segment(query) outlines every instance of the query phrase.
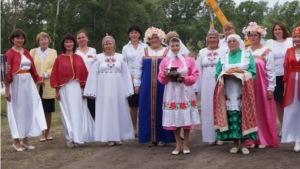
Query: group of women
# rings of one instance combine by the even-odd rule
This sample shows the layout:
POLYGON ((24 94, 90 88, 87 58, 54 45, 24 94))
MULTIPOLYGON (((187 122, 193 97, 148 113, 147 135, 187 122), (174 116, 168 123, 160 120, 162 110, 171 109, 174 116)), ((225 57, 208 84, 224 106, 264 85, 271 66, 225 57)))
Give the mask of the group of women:
POLYGON ((54 112, 54 97, 59 101, 62 119, 67 146, 71 148, 79 146, 86 142, 106 142, 110 146, 122 144, 122 140, 138 138, 140 143, 148 143, 148 146, 163 146, 167 143, 176 142, 176 147, 172 154, 177 155, 182 151, 186 154, 190 153, 188 142, 190 130, 200 123, 196 94, 200 94, 201 100, 202 134, 204 142, 222 145, 223 141, 234 140, 234 145, 230 152, 236 154, 240 148, 243 154, 249 154, 248 146, 253 149, 256 145, 260 148, 271 147, 278 147, 278 141, 274 97, 275 96, 277 114, 282 127, 282 142, 295 142, 295 151, 300 151, 300 137, 299 128, 300 114, 296 111, 300 106, 299 72, 300 68, 300 27, 295 28, 292 33, 293 45, 287 39, 288 35, 287 30, 283 23, 277 21, 272 27, 272 40, 268 41, 266 45, 261 44, 261 40, 267 32, 253 21, 243 31, 248 37, 251 43, 250 47, 246 48, 240 37, 234 33, 234 26, 229 22, 224 25, 225 38, 221 41, 217 30, 209 30, 206 37, 207 48, 201 49, 196 62, 188 56, 189 52, 182 42, 176 32, 171 32, 166 35, 161 29, 150 27, 145 31, 144 43, 141 42, 142 30, 138 25, 132 25, 127 31, 130 41, 123 47, 122 54, 116 53, 116 43, 114 38, 107 34, 102 41, 103 53, 97 54, 95 49, 88 46, 88 37, 85 31, 81 30, 75 36, 69 33, 62 38, 61 43, 62 54, 58 56, 55 50, 48 47, 51 40, 48 34, 44 32, 39 33, 36 39, 39 46, 29 52, 22 47, 26 42, 26 34, 20 29, 14 30, 9 39, 14 46, 6 52, 8 64, 10 68, 7 75, 5 95, 8 102, 8 119, 12 137, 14 141, 13 146, 16 151, 36 148, 28 142, 28 137, 40 136, 41 142, 53 139, 50 132, 51 122, 51 112, 54 112), (183 144, 180 135, 183 130, 184 139, 183 144), (130 111, 126 102, 127 97, 130 111))

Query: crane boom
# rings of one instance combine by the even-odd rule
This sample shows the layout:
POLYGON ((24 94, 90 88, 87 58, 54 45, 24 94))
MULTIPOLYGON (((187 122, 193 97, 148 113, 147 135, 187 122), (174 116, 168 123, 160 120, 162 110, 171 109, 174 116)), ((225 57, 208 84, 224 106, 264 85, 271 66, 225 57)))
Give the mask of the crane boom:
POLYGON ((206 0, 206 3, 216 15, 218 19, 222 26, 227 22, 228 22, 227 18, 225 16, 219 6, 217 2, 215 1, 217 0, 206 0))

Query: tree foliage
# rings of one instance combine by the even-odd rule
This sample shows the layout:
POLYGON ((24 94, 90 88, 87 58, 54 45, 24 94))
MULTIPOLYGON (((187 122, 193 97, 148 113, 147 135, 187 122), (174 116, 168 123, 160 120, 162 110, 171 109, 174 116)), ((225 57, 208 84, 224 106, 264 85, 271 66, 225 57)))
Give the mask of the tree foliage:
MULTIPOLYGON (((139 24, 144 32, 149 27, 154 26, 163 29, 166 33, 173 30, 177 31, 183 41, 192 52, 198 52, 201 48, 205 47, 205 40, 206 34, 209 29, 210 17, 209 12, 210 8, 206 5, 205 0, 83 0, 1 0, 1 53, 3 53, 12 46, 8 40, 8 38, 13 29, 20 28, 25 31, 28 37, 27 44, 23 47, 30 49, 38 46, 35 40, 36 36, 39 32, 44 31, 48 33, 54 42, 49 46, 55 48, 60 54, 60 39, 68 32, 75 34, 79 30, 83 29, 89 34, 89 45, 97 49, 99 54, 102 50, 101 40, 107 33, 111 35, 116 39, 117 51, 120 52, 122 48, 129 40, 127 33, 128 27, 133 24, 139 24)), ((236 28, 236 32, 241 35, 242 28, 252 21, 264 26, 270 31, 272 26, 275 21, 282 21, 286 24, 290 32, 296 26, 299 21, 300 15, 300 5, 299 0, 295 0, 292 2, 286 2, 280 6, 278 2, 271 8, 267 7, 268 2, 264 1, 255 2, 251 0, 244 1, 237 6, 233 0, 218 0, 219 5, 228 20, 233 22, 236 28)), ((216 17, 214 17, 215 28, 222 33, 222 27, 216 17)), ((270 32, 267 37, 270 38, 270 32)))

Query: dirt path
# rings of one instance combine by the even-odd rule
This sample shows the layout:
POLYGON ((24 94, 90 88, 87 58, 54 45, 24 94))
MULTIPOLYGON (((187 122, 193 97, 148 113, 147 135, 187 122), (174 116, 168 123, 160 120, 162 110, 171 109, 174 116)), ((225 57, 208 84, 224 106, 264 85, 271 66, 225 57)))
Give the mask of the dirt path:
POLYGON ((13 152, 12 143, 9 132, 2 132, 1 145, 2 146, 1 153, 1 169, 8 169, 26 168, 35 169, 45 168, 54 169, 86 169, 90 168, 111 169, 153 169, 151 168, 160 169, 192 169, 196 168, 207 169, 211 169, 226 168, 230 169, 235 168, 260 168, 269 169, 282 168, 287 169, 300 168, 300 154, 293 151, 293 144, 280 144, 280 148, 275 149, 271 148, 261 149, 251 149, 249 155, 235 154, 230 154, 229 151, 232 145, 230 141, 221 146, 210 146, 206 143, 202 143, 201 138, 200 124, 195 131, 191 132, 190 145, 191 154, 186 155, 182 154, 178 155, 170 155, 174 148, 174 144, 163 147, 148 147, 144 144, 138 144, 136 140, 123 141, 123 145, 119 146, 108 147, 105 143, 88 143, 81 147, 71 149, 67 147, 62 132, 56 131, 63 131, 61 126, 53 129, 55 133, 61 133, 57 135, 53 135, 54 140, 41 143, 35 138, 31 138, 32 142, 37 148, 32 151, 18 152, 13 152))

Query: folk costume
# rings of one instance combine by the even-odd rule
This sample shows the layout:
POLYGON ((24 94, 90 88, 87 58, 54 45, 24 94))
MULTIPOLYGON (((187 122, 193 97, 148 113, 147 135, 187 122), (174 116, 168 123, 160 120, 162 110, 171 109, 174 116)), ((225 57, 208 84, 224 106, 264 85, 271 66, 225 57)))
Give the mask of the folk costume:
MULTIPOLYGON (((214 125, 217 132, 217 140, 247 139, 257 140, 257 123, 254 97, 253 80, 256 76, 256 71, 255 66, 254 59, 250 51, 246 50, 239 49, 234 52, 230 52, 222 56, 221 56, 216 68, 216 73, 215 78, 217 79, 217 83, 214 92, 214 125), (226 72, 230 69, 236 67, 245 71, 242 73, 232 73, 233 77, 231 76, 226 77, 226 72)), ((229 35, 228 39, 233 37, 240 42, 241 38, 237 35, 233 34, 234 35, 229 35)))
MULTIPOLYGON (((269 146, 270 147, 277 148, 278 146, 277 121, 275 108, 274 99, 268 99, 268 91, 274 91, 276 84, 276 77, 274 65, 274 58, 272 53, 270 49, 266 46, 260 48, 253 51, 251 47, 248 48, 254 57, 256 66, 256 77, 254 81, 255 101, 258 124, 258 130, 257 134, 259 139, 255 141, 250 141, 252 144, 269 146)), ((255 22, 247 27, 243 32, 256 32, 260 33, 263 38, 266 34, 266 30, 261 28, 255 22)))
MULTIPOLYGON (((175 142, 173 131, 163 130, 162 121, 163 114, 162 113, 163 101, 164 85, 160 83, 157 79, 158 74, 159 70, 159 65, 162 59, 166 57, 169 49, 164 47, 157 51, 154 50, 150 47, 146 47, 138 53, 135 68, 134 82, 134 86, 140 86, 139 107, 139 143, 156 142, 164 142, 166 143, 175 142)), ((160 39, 163 40, 165 35, 163 31, 159 29, 152 27, 147 30, 145 34, 145 41, 148 42, 148 38, 151 38, 153 34, 157 34, 160 39)))
MULTIPOLYGON (((216 134, 214 126, 213 105, 213 98, 214 90, 216 83, 215 77, 216 71, 216 66, 219 60, 220 56, 225 55, 227 51, 227 49, 223 47, 219 47, 218 49, 214 50, 209 50, 208 48, 204 48, 199 51, 198 57, 196 61, 196 64, 200 74, 197 82, 195 85, 196 92, 200 93, 201 103, 201 112, 202 136, 203 142, 215 142, 216 138, 216 134)), ((220 37, 217 31, 213 30, 208 32, 207 37, 215 36, 220 37)))
POLYGON ((66 140, 68 143, 72 142, 82 144, 85 142, 90 142, 94 141, 94 122, 90 113, 87 106, 87 100, 83 99, 82 90, 85 85, 88 73, 85 65, 83 60, 80 55, 75 54, 69 55, 61 54, 56 58, 52 71, 50 80, 52 88, 59 88, 60 99, 59 103, 61 111, 62 120, 64 127, 64 132, 66 140))
POLYGON ((9 89, 11 94, 11 101, 7 101, 7 109, 8 121, 11 132, 12 138, 14 139, 40 136, 42 133, 42 131, 47 129, 42 103, 36 87, 35 83, 43 81, 42 79, 38 74, 31 56, 27 50, 23 49, 24 53, 22 55, 11 48, 6 53, 8 65, 10 65, 11 69, 7 74, 8 81, 5 83, 10 83, 9 89))
MULTIPOLYGON (((91 47, 89 47, 89 50, 85 53, 84 53, 77 48, 76 52, 75 53, 80 56, 81 56, 83 60, 88 71, 89 71, 91 65, 95 58, 97 54, 95 49, 91 47)), ((93 99, 87 98, 87 104, 89 105, 87 105, 91 114, 92 118, 95 119, 95 100, 93 99)))
POLYGON ((193 86, 196 82, 198 78, 199 74, 198 70, 195 63, 193 59, 187 56, 183 55, 181 47, 182 47, 182 42, 177 38, 180 42, 180 50, 178 54, 173 54, 163 59, 160 64, 159 68, 158 81, 163 84, 165 84, 165 87, 163 99, 163 110, 162 125, 165 130, 175 130, 179 127, 182 127, 184 129, 194 129, 196 124, 200 124, 199 114, 197 106, 197 101, 194 90, 193 86), (164 71, 166 68, 171 69, 171 67, 178 67, 177 72, 184 76, 184 80, 182 83, 176 82, 172 82, 169 77, 164 75, 164 71))
MULTIPOLYGON (((300 106, 300 68, 300 53, 296 51, 297 46, 299 49, 299 40, 298 41, 298 45, 290 48, 286 52, 284 64, 284 76, 283 80, 286 86, 284 94, 284 103, 283 101, 284 113, 282 131, 282 135, 281 142, 285 143, 290 142, 295 142, 295 146, 294 150, 299 152, 300 150, 300 110, 299 112, 300 106)), ((295 35, 299 39, 300 33, 300 23, 297 28, 294 29, 292 34, 293 38, 293 42, 295 35)))
MULTIPOLYGON (((89 97, 94 97, 96 102, 95 125, 95 141, 106 142, 110 142, 112 141, 119 142, 122 140, 135 139, 133 128, 129 111, 128 106, 125 99, 133 94, 133 89, 132 82, 129 69, 127 65, 126 60, 123 55, 116 53, 112 56, 106 56, 105 53, 97 54, 96 58, 90 68, 89 74, 86 85, 83 95, 89 97)), ((105 44, 107 42, 115 42, 112 36, 107 36, 103 38, 102 44, 105 44)))

